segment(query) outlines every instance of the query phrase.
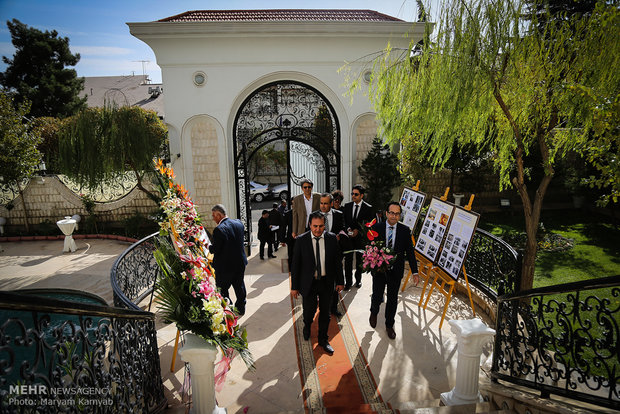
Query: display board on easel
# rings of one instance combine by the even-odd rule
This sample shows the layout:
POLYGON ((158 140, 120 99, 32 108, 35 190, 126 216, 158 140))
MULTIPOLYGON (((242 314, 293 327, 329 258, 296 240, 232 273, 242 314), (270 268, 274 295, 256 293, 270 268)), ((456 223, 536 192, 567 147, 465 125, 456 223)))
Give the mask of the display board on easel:
POLYGON ((415 246, 415 250, 417 251, 431 262, 434 263, 443 241, 446 235, 446 230, 450 223, 455 207, 453 204, 446 202, 437 197, 432 197, 422 228, 415 246))
POLYGON ((405 187, 400 199, 400 205, 402 209, 401 222, 407 226, 412 230, 415 228, 421 210, 426 198, 426 194, 415 190, 411 188, 405 187))
POLYGON ((439 253, 439 258, 436 265, 456 281, 458 278, 470 247, 471 241, 476 230, 480 215, 474 212, 468 211, 460 207, 456 207, 449 226, 446 231, 447 235, 439 253))

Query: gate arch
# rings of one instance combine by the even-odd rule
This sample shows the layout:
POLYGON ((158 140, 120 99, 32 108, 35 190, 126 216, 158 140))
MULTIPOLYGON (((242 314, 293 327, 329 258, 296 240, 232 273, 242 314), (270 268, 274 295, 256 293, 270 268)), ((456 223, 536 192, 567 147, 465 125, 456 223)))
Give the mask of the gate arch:
POLYGON ((340 187, 340 171, 341 167, 340 148, 341 137, 339 121, 332 105, 323 94, 311 86, 298 81, 282 80, 269 83, 255 90, 244 100, 236 114, 233 126, 234 153, 237 211, 246 228, 245 236, 248 250, 250 246, 251 223, 248 161, 256 154, 259 149, 270 143, 281 141, 286 144, 287 164, 287 181, 291 192, 305 175, 293 175, 291 169, 291 149, 306 147, 306 151, 313 152, 314 156, 305 158, 312 161, 322 160, 325 167, 323 172, 325 190, 332 191, 340 187))

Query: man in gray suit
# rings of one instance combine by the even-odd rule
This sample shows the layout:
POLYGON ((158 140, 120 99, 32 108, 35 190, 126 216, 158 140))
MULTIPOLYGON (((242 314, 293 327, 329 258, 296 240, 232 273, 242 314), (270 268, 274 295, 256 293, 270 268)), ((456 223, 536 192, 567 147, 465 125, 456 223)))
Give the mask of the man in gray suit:
POLYGON ((314 211, 319 210, 320 204, 320 193, 312 193, 313 187, 313 181, 307 178, 301 179, 301 185, 303 193, 293 198, 292 238, 295 239, 307 230, 309 223, 309 216, 314 211))

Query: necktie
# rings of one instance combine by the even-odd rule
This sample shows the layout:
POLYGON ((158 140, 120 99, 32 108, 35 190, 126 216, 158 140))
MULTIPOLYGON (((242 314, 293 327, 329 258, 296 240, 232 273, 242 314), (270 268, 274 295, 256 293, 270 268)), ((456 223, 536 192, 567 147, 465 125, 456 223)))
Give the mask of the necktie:
POLYGON ((325 218, 325 231, 329 232, 330 231, 328 215, 326 213, 325 218))
POLYGON ((388 229, 387 247, 392 248, 393 246, 393 226, 388 226, 389 230, 388 229))
POLYGON ((321 261, 319 243, 320 237, 315 237, 316 243, 316 279, 320 279, 322 275, 321 272, 321 261))
POLYGON ((354 213, 353 215, 353 219, 356 220, 358 215, 359 205, 358 206, 356 203, 354 213))

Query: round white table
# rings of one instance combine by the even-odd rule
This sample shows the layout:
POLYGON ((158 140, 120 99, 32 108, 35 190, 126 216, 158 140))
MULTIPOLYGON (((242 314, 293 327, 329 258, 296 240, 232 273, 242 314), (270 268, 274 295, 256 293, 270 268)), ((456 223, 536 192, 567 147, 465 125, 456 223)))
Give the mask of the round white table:
POLYGON ((75 242, 72 237, 72 234, 76 227, 76 220, 69 217, 65 217, 65 219, 57 221, 57 225, 65 236, 63 252, 75 252, 77 249, 75 242))

